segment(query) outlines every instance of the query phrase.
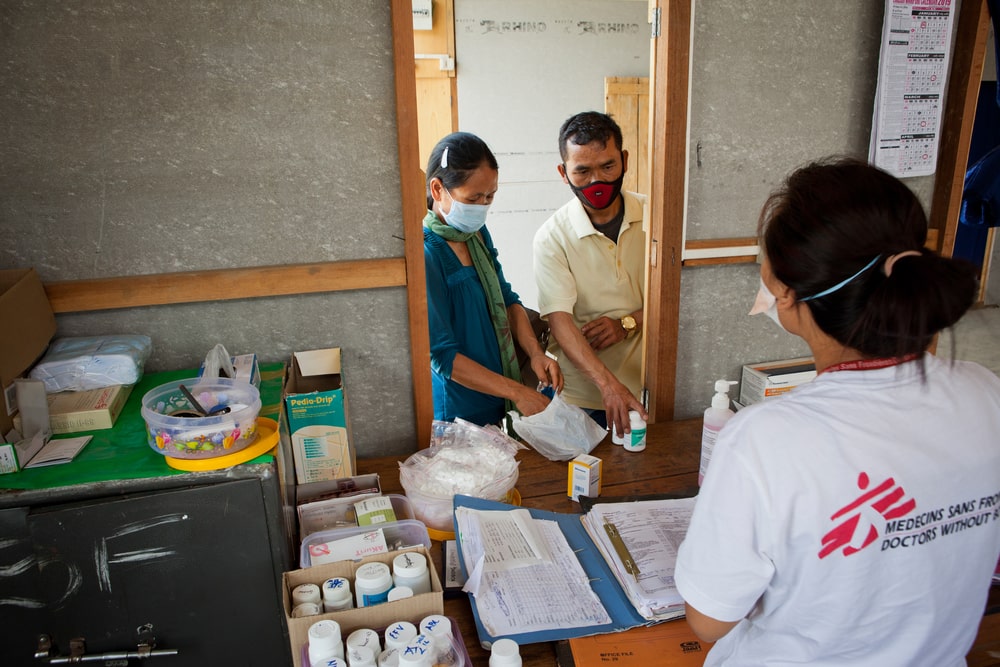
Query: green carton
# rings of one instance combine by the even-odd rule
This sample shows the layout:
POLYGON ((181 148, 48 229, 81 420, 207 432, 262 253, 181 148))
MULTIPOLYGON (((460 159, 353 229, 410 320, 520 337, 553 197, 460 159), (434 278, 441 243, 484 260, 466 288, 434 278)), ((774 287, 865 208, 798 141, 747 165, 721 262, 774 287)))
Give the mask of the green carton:
POLYGON ((286 375, 284 402, 285 415, 294 458, 297 482, 302 484, 353 476, 355 468, 355 455, 351 440, 347 401, 342 374, 340 347, 293 353, 286 375))

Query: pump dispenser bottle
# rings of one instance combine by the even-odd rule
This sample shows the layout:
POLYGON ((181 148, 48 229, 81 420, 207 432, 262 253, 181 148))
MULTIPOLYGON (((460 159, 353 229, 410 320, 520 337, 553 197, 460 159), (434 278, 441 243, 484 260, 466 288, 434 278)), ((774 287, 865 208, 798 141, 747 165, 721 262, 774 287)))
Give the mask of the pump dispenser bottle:
POLYGON ((702 485, 719 433, 731 417, 735 414, 730 408, 729 387, 737 382, 720 379, 715 382, 715 394, 712 399, 711 407, 707 408, 704 413, 703 429, 698 484, 702 485))

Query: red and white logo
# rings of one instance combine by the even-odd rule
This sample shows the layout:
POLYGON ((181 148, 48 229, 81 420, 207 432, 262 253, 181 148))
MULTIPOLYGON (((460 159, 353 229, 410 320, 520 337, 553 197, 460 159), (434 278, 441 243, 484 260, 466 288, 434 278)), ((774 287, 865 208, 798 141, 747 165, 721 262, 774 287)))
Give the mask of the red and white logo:
POLYGON ((916 502, 913 498, 905 499, 906 491, 891 477, 869 490, 870 482, 868 475, 863 472, 858 475, 857 485, 864 493, 840 509, 831 516, 831 521, 842 520, 823 536, 821 549, 818 554, 821 559, 840 549, 844 556, 849 556, 867 547, 879 537, 880 528, 885 522, 905 516, 916 509, 916 502))

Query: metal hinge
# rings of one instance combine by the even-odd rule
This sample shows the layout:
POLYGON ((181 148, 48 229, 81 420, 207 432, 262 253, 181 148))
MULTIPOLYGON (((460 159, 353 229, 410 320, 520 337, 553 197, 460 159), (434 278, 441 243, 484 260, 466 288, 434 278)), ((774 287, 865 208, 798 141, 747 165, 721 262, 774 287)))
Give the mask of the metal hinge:
POLYGON ((661 19, 661 7, 657 7, 652 10, 651 20, 652 28, 651 38, 656 40, 660 35, 661 29, 660 25, 661 19))

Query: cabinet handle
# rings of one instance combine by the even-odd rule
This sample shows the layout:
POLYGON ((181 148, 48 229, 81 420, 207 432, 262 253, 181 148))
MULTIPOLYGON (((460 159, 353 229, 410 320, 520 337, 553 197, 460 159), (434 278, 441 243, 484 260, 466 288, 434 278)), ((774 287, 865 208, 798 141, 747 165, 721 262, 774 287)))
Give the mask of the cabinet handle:
POLYGON ((50 665, 72 664, 90 662, 98 662, 113 663, 117 661, 125 665, 129 659, 143 659, 166 656, 178 655, 178 649, 155 649, 155 641, 140 642, 135 650, 115 651, 93 654, 86 654, 85 642, 84 638, 75 638, 70 641, 70 656, 51 655, 56 650, 49 636, 44 634, 39 636, 38 645, 34 657, 50 665))

